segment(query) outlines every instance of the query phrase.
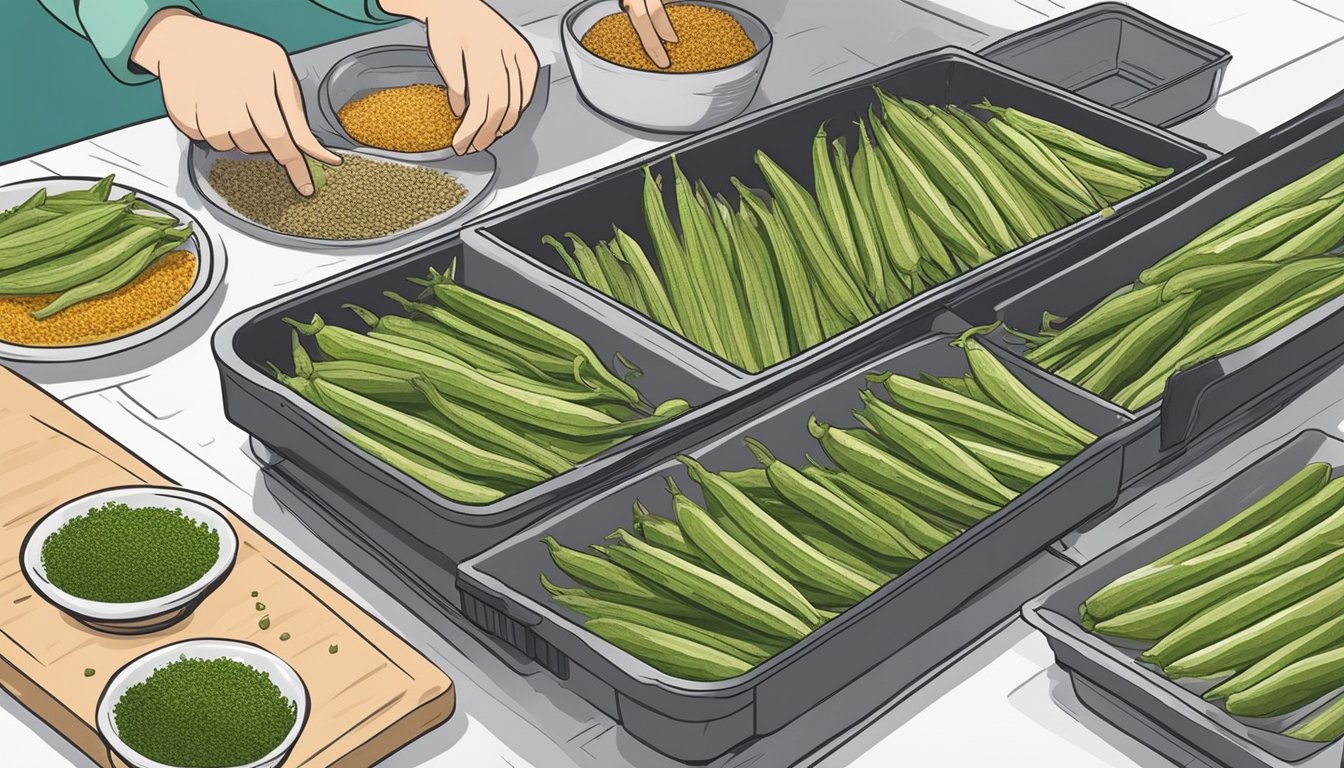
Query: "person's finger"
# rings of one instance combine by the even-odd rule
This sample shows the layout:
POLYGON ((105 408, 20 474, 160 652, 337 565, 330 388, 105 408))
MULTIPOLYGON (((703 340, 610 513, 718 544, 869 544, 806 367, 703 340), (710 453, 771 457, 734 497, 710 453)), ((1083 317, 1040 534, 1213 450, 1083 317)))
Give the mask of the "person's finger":
POLYGON ((534 52, 529 44, 526 50, 516 55, 515 59, 519 66, 519 71, 522 88, 522 108, 526 109, 530 104, 534 95, 539 71, 539 63, 534 52))
POLYGON ((488 67, 490 96, 486 118, 471 144, 472 151, 484 151, 501 135, 501 128, 510 111, 509 95, 510 91, 508 67, 501 50, 496 59, 488 67))
POLYGON ((184 108, 169 98, 165 98, 165 107, 168 116, 177 129, 191 140, 196 141, 204 141, 204 136, 198 127, 194 105, 190 105, 190 109, 184 108))
POLYGON ((229 137, 236 147, 245 152, 251 154, 266 153, 268 149, 253 125, 246 128, 229 130, 229 137))
POLYGON ((285 73, 277 72, 274 80, 276 100, 290 136, 295 144, 307 155, 326 164, 335 165, 341 164, 342 158, 322 145, 313 134, 306 118, 301 92, 296 79, 290 72, 289 77, 285 77, 285 73))
POLYGON ((502 57, 498 54, 468 62, 467 101, 466 111, 453 142, 454 149, 460 155, 488 147, 496 137, 507 107, 508 84, 502 57))
POLYGON ((658 67, 663 68, 670 66, 670 60, 657 31, 650 16, 646 0, 627 0, 627 14, 644 50, 649 57, 658 67))
POLYGON ((249 112, 258 132, 275 161, 283 166, 294 188, 303 196, 313 195, 314 187, 306 160, 294 142, 278 103, 264 101, 255 105, 250 105, 249 112))
POLYGON ((647 0, 647 6, 654 29, 662 40, 671 43, 679 42, 679 38, 673 26, 665 6, 661 0, 647 0))
POLYGON ((222 123, 211 119, 205 119, 201 131, 206 142, 215 150, 221 152, 226 152, 235 148, 228 129, 224 127, 217 127, 222 123))
POLYGON ((451 55, 446 57, 440 62, 436 56, 439 71, 445 82, 450 108, 453 114, 459 118, 464 118, 467 107, 466 95, 467 87, 464 53, 460 51, 454 51, 451 55))
POLYGON ((524 106, 521 74, 516 58, 506 53, 504 53, 507 83, 508 101, 504 117, 499 128, 499 135, 508 134, 518 123, 520 114, 524 106))

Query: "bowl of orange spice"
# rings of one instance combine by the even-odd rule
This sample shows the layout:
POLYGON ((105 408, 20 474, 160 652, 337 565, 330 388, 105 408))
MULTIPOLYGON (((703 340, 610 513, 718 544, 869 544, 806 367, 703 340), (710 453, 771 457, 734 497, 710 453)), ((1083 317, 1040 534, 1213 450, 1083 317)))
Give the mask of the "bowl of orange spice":
MULTIPOLYGON (((452 112, 444 82, 428 50, 422 47, 397 45, 372 48, 354 53, 337 62, 324 77, 318 91, 319 108, 326 123, 364 153, 411 162, 432 162, 456 157, 450 143, 462 120, 452 112)), ((513 133, 524 132, 534 125, 537 104, 544 105, 549 81, 549 68, 542 67, 532 101, 513 133)))
POLYGON ((0 187, 0 359, 23 362, 70 362, 99 358, 133 348, 164 335, 199 310, 222 282, 224 268, 223 251, 214 247, 204 230, 186 211, 169 202, 119 184, 110 176, 101 179, 61 177, 30 180, 0 187))
POLYGON ((665 8, 679 41, 665 45, 671 65, 660 69, 644 51, 630 21, 617 0, 586 0, 568 11, 561 23, 562 44, 577 89, 590 106, 613 120, 642 129, 664 133, 692 133, 719 125, 743 113, 754 98, 768 60, 773 37, 765 23, 741 8, 711 0, 669 3, 665 8))

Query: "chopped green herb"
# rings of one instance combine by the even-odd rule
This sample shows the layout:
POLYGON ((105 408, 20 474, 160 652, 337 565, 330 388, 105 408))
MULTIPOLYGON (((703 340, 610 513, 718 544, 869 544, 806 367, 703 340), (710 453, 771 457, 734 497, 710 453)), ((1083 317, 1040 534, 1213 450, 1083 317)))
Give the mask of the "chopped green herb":
POLYGON ((271 621, 269 616, 264 616, 258 623, 259 628, 263 630, 268 630, 271 625, 271 621))
POLYGON ((296 704, 285 697, 267 674, 232 659, 182 659, 158 669, 144 681, 130 687, 114 705, 114 718, 119 736, 133 749, 155 762, 193 768, 221 768, 254 762, 279 746, 296 721, 296 704))
POLYGON ((84 677, 93 677, 96 673, 95 669, 91 668, 86 668, 84 671, 84 677))
POLYGON ((328 649, 330 654, 336 654, 338 651, 338 645, 332 644, 328 649))
POLYGON ((151 507, 134 508, 122 503, 111 502, 71 519, 42 543, 41 560, 49 581, 62 591, 80 598, 111 603, 127 603, 158 598, 184 589, 198 580, 214 565, 220 554, 220 535, 207 525, 188 518, 178 509, 151 507))
POLYGON ((288 641, 291 636, 289 632, 284 632, 278 637, 282 641, 288 641))
POLYGON ((258 591, 255 591, 255 590, 251 592, 251 597, 258 597, 258 591))
POLYGON ((255 610, 260 611, 264 611, 266 607, 263 603, 257 602, 255 605, 255 610))

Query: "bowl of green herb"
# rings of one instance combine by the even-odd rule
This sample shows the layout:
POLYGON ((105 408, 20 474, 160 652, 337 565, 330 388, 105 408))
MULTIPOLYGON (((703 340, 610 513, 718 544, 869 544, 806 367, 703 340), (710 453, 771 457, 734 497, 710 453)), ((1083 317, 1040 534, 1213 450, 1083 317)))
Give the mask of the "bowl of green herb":
POLYGON ((49 513, 30 531, 22 547, 22 569, 30 585, 45 598, 77 620, 97 630, 117 634, 137 634, 158 631, 183 619, 227 576, 237 556, 237 537, 221 504, 209 496, 173 487, 131 486, 100 491, 69 502, 49 513))
POLYGON ((292 667, 275 655, 251 643, 214 639, 185 641, 160 648, 135 659, 112 676, 97 705, 96 725, 113 753, 132 768, 270 768, 281 764, 294 746, 308 715, 309 698, 305 685, 292 667))

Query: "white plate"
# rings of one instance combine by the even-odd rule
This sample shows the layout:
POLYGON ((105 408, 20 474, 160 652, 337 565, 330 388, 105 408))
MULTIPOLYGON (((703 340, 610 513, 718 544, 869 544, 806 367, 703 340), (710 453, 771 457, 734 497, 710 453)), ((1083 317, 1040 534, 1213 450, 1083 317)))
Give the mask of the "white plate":
POLYGON ((99 491, 67 502, 46 515, 28 533, 21 550, 21 566, 26 579, 46 599, 79 620, 88 623, 130 623, 192 607, 219 584, 233 567, 239 543, 223 506, 211 497, 176 487, 142 486, 127 486, 99 491), (176 592, 154 599, 128 603, 108 603, 76 597, 58 588, 48 580, 42 563, 41 550, 46 540, 70 520, 110 502, 120 502, 132 507, 151 506, 180 509, 185 517, 208 526, 219 534, 219 556, 214 565, 192 584, 176 592))
POLYGON ((247 154, 235 149, 221 154, 202 142, 193 142, 188 155, 189 172, 192 184, 203 199, 232 222, 236 229, 264 241, 284 246, 328 250, 332 248, 369 246, 403 240, 430 229, 438 228, 462 216, 484 200, 493 187, 496 174, 496 159, 488 152, 473 153, 463 157, 453 156, 437 160, 412 163, 378 156, 374 153, 351 146, 346 139, 322 132, 318 137, 324 145, 344 153, 363 156, 377 161, 431 168, 451 175, 467 189, 465 198, 451 209, 398 232, 374 238, 347 240, 313 238, 282 233, 259 224, 234 209, 209 183, 208 176, 215 161, 221 158, 239 159, 265 157, 247 154))
MULTIPOLYGON (((179 247, 196 255, 197 270, 194 282, 172 312, 149 326, 117 338, 85 345, 61 347, 38 347, 14 344, 0 340, 0 359, 22 362, 70 362, 90 360, 116 354, 152 342, 185 322, 206 304, 222 283, 226 266, 225 249, 209 235, 201 224, 180 206, 131 187, 114 183, 109 200, 134 192, 137 198, 155 206, 176 218, 180 224, 192 225, 192 236, 179 247)), ((51 194, 88 188, 99 180, 94 178, 72 177, 50 177, 27 180, 0 187, 0 210, 6 210, 20 204, 44 187, 51 194)))
MULTIPOLYGON (((258 760, 239 768, 270 768, 281 765, 292 749, 307 719, 310 704, 308 692, 302 680, 292 667, 277 656, 253 644, 227 640, 202 639, 186 641, 166 646, 142 655, 125 666, 112 677, 97 704, 96 721, 98 729, 114 753, 133 768, 174 768, 142 756, 123 742, 117 731, 114 715, 116 704, 130 687, 147 679, 154 671, 182 658, 210 660, 224 658, 243 663, 268 674, 281 693, 296 705, 296 720, 290 731, 277 747, 258 760)), ((183 727, 190 728, 192 723, 183 723, 183 727)))

